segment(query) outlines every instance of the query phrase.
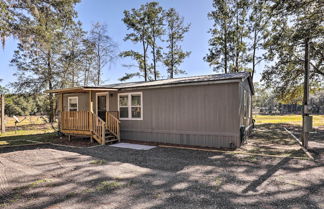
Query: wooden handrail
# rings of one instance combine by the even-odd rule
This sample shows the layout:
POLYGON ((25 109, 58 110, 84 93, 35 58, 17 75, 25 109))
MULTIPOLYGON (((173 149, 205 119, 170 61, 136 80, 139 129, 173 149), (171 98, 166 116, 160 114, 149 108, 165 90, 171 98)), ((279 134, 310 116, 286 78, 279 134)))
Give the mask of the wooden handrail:
MULTIPOLYGON (((106 126, 107 128, 110 132, 111 133, 115 136, 116 136, 119 141, 120 139, 120 120, 116 117, 110 112, 106 112, 106 126)), ((116 112, 118 112, 117 110, 116 112)))
POLYGON ((119 120, 119 111, 108 111, 108 113, 110 113, 114 116, 119 120))
POLYGON ((92 114, 92 133, 101 141, 98 143, 105 144, 105 131, 106 123, 99 117, 93 113, 92 114))

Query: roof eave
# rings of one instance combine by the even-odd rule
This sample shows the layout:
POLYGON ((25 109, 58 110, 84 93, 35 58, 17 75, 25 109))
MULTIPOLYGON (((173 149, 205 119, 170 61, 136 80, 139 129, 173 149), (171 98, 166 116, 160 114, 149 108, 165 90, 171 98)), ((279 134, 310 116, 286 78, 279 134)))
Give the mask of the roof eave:
POLYGON ((46 93, 79 93, 93 91, 117 91, 118 89, 111 88, 95 87, 74 87, 72 88, 68 88, 60 89, 48 90, 44 92, 46 93))
POLYGON ((167 84, 157 85, 147 86, 143 86, 129 87, 119 88, 120 91, 134 90, 139 89, 147 89, 160 88, 175 87, 188 86, 205 85, 218 84, 227 83, 231 83, 240 82, 243 80, 240 78, 237 78, 233 79, 227 79, 215 81, 202 81, 196 82, 198 81, 192 82, 181 83, 167 84))

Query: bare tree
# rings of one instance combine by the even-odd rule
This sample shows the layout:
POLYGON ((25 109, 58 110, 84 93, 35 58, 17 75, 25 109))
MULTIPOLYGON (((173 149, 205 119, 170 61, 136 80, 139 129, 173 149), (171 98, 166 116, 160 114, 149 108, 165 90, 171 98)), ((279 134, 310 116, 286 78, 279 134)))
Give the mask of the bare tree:
POLYGON ((116 55, 117 45, 112 41, 111 37, 107 35, 107 26, 108 25, 97 22, 97 23, 93 24, 89 36, 89 41, 93 43, 94 47, 95 57, 95 69, 94 69, 96 73, 96 82, 95 80, 96 85, 100 85, 102 73, 103 73, 103 69, 107 64, 112 62, 116 57, 116 55))

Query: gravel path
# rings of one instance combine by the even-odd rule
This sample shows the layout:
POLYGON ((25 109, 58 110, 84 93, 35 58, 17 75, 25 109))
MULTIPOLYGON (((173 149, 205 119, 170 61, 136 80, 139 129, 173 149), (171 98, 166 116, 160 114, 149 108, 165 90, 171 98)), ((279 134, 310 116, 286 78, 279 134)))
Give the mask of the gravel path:
POLYGON ((0 207, 7 208, 324 208, 324 163, 321 156, 318 161, 303 160, 286 157, 281 158, 256 156, 252 155, 229 154, 225 152, 211 152, 159 147, 146 151, 125 149, 107 146, 101 146, 90 148, 73 148, 50 145, 30 146, 0 149, 0 207))

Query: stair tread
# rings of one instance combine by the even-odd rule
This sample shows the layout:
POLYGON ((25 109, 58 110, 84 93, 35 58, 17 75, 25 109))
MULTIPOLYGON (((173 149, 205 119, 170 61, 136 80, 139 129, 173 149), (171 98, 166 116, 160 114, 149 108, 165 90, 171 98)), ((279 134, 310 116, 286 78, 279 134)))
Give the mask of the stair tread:
POLYGON ((106 144, 111 142, 115 142, 119 140, 117 139, 114 139, 110 140, 106 140, 105 142, 106 144))

